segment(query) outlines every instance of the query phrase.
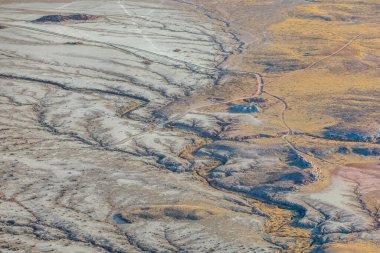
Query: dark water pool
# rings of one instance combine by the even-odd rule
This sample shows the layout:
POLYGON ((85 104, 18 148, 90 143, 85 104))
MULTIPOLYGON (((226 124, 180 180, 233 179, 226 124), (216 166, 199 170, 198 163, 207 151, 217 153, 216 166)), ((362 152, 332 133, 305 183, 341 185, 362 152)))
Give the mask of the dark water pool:
POLYGON ((260 111, 260 109, 257 105, 251 104, 249 105, 238 105, 232 106, 229 108, 229 112, 236 113, 255 113, 260 111))

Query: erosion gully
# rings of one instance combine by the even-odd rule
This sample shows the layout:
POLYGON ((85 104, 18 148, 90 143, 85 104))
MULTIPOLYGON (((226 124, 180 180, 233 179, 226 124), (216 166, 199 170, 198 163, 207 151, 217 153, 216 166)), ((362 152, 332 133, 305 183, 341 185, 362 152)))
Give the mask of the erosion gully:
MULTIPOLYGON (((223 188, 217 186, 209 179, 208 174, 221 165, 221 162, 210 157, 210 163, 206 166, 197 167, 193 169, 193 175, 213 190, 221 191, 227 194, 231 194, 240 198, 251 205, 252 210, 252 214, 258 214, 266 218, 264 227, 264 231, 269 237, 264 239, 268 242, 276 246, 282 252, 290 252, 294 253, 309 252, 315 245, 312 238, 311 230, 295 226, 294 222, 303 215, 302 210, 294 209, 289 206, 272 203, 268 200, 256 198, 243 193, 233 191, 223 188)), ((220 104, 225 104, 259 96, 265 93, 264 88, 265 83, 260 73, 252 73, 233 71, 229 71, 221 67, 229 58, 233 54, 240 54, 244 52, 244 47, 245 43, 240 39, 237 33, 230 28, 230 22, 214 16, 210 11, 196 4, 181 0, 175 0, 176 2, 191 5, 211 20, 222 23, 224 26, 222 30, 236 41, 238 46, 220 62, 216 65, 217 75, 214 79, 214 85, 219 85, 224 77, 228 75, 250 75, 257 85, 257 90, 255 94, 250 96, 220 102, 220 104)), ((179 152, 179 156, 190 161, 200 158, 195 155, 196 151, 207 145, 212 144, 215 140, 202 137, 193 132, 191 133, 201 140, 200 142, 179 152)), ((284 115, 288 107, 285 100, 279 97, 273 96, 285 104, 282 113, 282 122, 288 131, 285 135, 292 135, 292 130, 286 123, 284 115)), ((289 140, 283 140, 289 145, 289 140)), ((221 50, 225 47, 220 46, 221 50)), ((296 148, 295 152, 299 153, 296 148)))

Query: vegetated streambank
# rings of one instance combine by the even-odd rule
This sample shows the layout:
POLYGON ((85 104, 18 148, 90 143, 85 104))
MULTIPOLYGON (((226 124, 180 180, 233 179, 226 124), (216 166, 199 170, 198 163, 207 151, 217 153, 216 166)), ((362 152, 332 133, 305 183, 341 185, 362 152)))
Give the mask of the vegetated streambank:
MULTIPOLYGON (((304 241, 304 251, 307 247, 308 250, 322 242, 316 239, 314 235, 311 234, 311 229, 315 225, 311 224, 305 223, 300 224, 298 220, 303 217, 306 211, 304 207, 298 204, 287 201, 281 198, 272 198, 273 196, 262 194, 254 194, 250 195, 245 192, 245 197, 250 197, 254 199, 273 204, 286 210, 291 210, 290 219, 285 219, 287 222, 279 224, 281 228, 279 230, 273 229, 268 229, 268 234, 271 234, 273 238, 280 234, 275 235, 280 231, 287 235, 288 238, 292 238, 291 233, 287 233, 282 230, 285 227, 291 227, 298 226, 306 234, 302 234, 299 238, 304 241)), ((288 104, 283 98, 266 93, 279 101, 283 104, 283 109, 281 113, 281 119, 288 132, 282 136, 293 149, 294 153, 289 155, 289 162, 294 161, 293 165, 302 169, 306 169, 312 167, 312 163, 304 158, 303 153, 288 140, 286 138, 287 135, 292 135, 293 131, 289 126, 286 121, 284 114, 288 108, 288 104)), ((233 188, 226 188, 226 185, 216 184, 209 176, 210 174, 217 166, 210 168, 199 168, 197 174, 203 178, 210 186, 220 190, 227 190, 239 194, 239 187, 233 188)), ((291 252, 303 251, 298 243, 290 243, 288 242, 281 245, 281 242, 277 241, 275 243, 288 250, 291 252), (293 250, 291 245, 296 245, 293 250)), ((240 112, 248 111, 248 113, 252 113, 251 108, 238 108, 240 112)), ((272 223, 268 222, 268 226, 276 227, 276 220, 272 223)), ((258 211, 256 212, 264 215, 265 216, 269 216, 264 212, 258 211)), ((286 193, 286 189, 278 189, 279 191, 286 193)), ((285 213, 281 213, 285 218, 285 213)), ((355 152, 363 152, 361 150, 355 152)), ((189 127, 187 130, 191 130, 189 127)), ((221 163, 224 161, 218 161, 221 163)))
MULTIPOLYGON (((210 177, 210 173, 223 163, 223 161, 214 157, 208 156, 211 162, 206 166, 195 167, 193 174, 210 187, 215 190, 226 192, 236 195, 248 201, 252 206, 252 214, 257 214, 266 217, 267 221, 265 223, 264 232, 270 236, 266 240, 272 244, 277 246, 284 252, 304 252, 311 249, 312 242, 311 231, 309 227, 297 225, 297 221, 303 217, 306 211, 305 208, 298 204, 290 202, 280 197, 275 197, 271 195, 275 190, 271 193, 266 192, 266 190, 260 191, 257 187, 256 192, 245 192, 238 189, 240 187, 230 188, 219 184, 210 177)), ((180 124, 171 124, 171 127, 194 132, 200 138, 204 139, 203 143, 207 145, 216 141, 221 140, 221 138, 209 138, 213 136, 203 134, 197 127, 191 127, 180 124)), ((230 113, 254 113, 260 111, 259 107, 254 104, 248 106, 242 105, 234 106, 230 108, 230 113)), ((195 4, 191 4, 203 12, 208 17, 224 24, 228 30, 230 26, 228 22, 212 16, 209 11, 195 4)), ((229 73, 228 70, 224 70, 219 66, 219 74, 214 80, 214 85, 219 85, 225 75, 229 73)), ((196 150, 192 149, 191 155, 187 154, 187 158, 191 161, 202 158, 196 153, 206 145, 201 146, 197 145, 196 150)), ((297 165, 303 168, 309 168, 310 164, 305 160, 300 160, 299 156, 292 154, 289 158, 297 157, 296 161, 297 165)), ((256 96, 261 95, 264 84, 262 79, 256 77, 259 87, 256 96)), ((278 187, 278 194, 285 193, 292 190, 291 187, 287 189, 278 187)), ((244 53, 244 42, 240 42, 237 53, 244 53)), ((261 102, 260 97, 253 101, 261 102)), ((220 65, 228 60, 227 56, 220 65)), ((237 33, 234 33, 237 39, 237 33)))
MULTIPOLYGON (((312 246, 313 241, 310 227, 306 226, 302 226, 297 222, 304 216, 306 211, 304 207, 295 203, 290 202, 280 198, 274 198, 269 195, 251 192, 251 193, 244 192, 237 189, 225 187, 214 182, 209 176, 214 169, 221 165, 220 160, 214 160, 207 166, 202 166, 194 169, 193 175, 199 178, 211 188, 215 190, 224 192, 238 196, 251 205, 251 210, 252 214, 261 216, 266 219, 263 229, 263 231, 270 237, 264 238, 270 243, 277 246, 283 252, 293 253, 300 252, 308 252, 315 246, 312 246)), ((194 159, 196 151, 193 151, 191 159, 194 159)))

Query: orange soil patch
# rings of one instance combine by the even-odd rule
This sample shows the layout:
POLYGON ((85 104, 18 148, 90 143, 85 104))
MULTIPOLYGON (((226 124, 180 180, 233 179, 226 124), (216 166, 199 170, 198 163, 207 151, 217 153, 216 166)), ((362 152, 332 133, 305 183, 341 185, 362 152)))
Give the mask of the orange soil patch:
POLYGON ((350 164, 337 170, 336 175, 340 176, 356 183, 358 193, 362 196, 362 200, 374 217, 378 219, 379 223, 380 209, 380 164, 360 164, 356 163, 354 164, 350 164))

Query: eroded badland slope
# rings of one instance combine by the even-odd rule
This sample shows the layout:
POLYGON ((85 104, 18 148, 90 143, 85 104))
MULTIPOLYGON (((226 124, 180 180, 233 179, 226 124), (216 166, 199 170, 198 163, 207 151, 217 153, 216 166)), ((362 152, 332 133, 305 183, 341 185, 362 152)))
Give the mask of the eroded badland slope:
POLYGON ((0 252, 309 252, 376 252, 380 238, 380 106, 379 73, 380 53, 379 2, 374 0, 308 1, 225 0, 197 1, 92 1, 0 1, 0 153, 0 252))

